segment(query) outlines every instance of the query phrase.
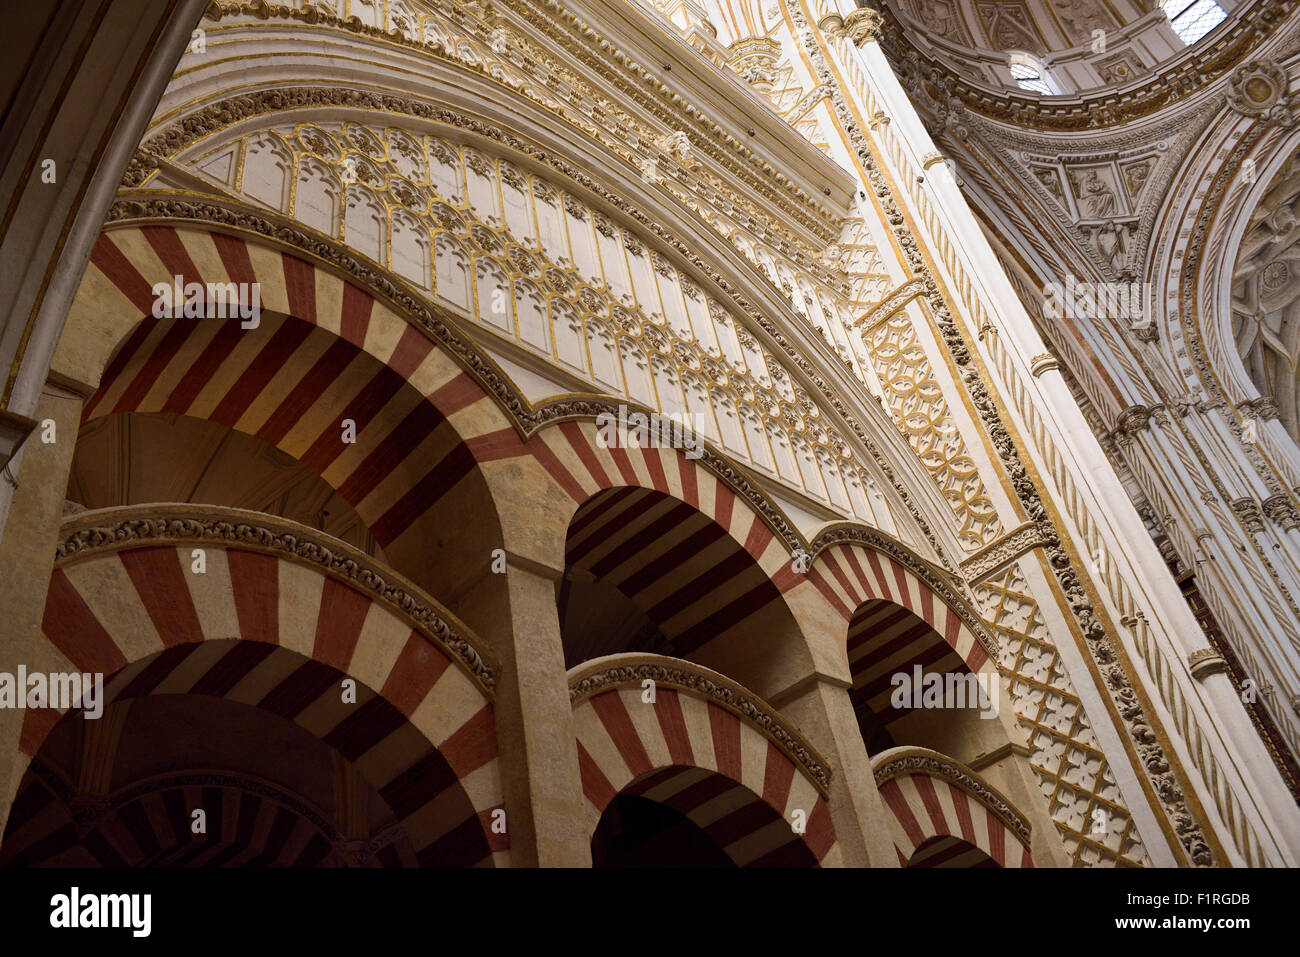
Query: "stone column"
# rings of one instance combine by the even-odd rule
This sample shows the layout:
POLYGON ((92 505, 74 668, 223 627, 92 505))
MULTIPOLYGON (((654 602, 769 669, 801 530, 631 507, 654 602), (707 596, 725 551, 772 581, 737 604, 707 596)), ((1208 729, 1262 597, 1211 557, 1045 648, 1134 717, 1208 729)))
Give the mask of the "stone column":
POLYGON ((496 691, 495 716, 512 860, 516 866, 591 866, 590 844, 582 828, 584 810, 574 722, 569 698, 556 595, 563 570, 506 550, 505 601, 500 600, 499 580, 493 574, 462 601, 501 660, 501 672, 496 691))
MULTIPOLYGON (((76 440, 86 388, 67 381, 60 386, 48 381, 36 407, 36 428, 9 469, 0 474, 0 481, 11 487, 13 509, 0 540, 0 646, 0 671, 15 673, 19 664, 29 664, 40 630, 76 440)), ((0 767, 0 834, 28 760, 19 748, 24 709, 0 709, 0 754, 5 755, 0 767)))
POLYGON ((829 807, 845 867, 898 867, 898 861, 888 829, 889 818, 871 772, 870 761, 852 705, 846 683, 820 674, 814 674, 774 697, 772 702, 824 756, 833 769, 829 807))
POLYGON ((117 749, 133 702, 129 699, 109 705, 99 719, 80 718, 78 763, 76 773, 76 791, 71 808, 79 835, 83 837, 99 823, 108 810, 117 749))

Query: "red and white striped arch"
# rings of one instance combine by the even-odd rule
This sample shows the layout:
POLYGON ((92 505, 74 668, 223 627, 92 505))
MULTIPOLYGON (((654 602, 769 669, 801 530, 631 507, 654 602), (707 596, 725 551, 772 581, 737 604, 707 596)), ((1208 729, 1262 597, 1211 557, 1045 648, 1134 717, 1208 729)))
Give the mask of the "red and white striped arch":
POLYGON ((581 777, 587 808, 586 834, 592 836, 606 807, 618 793, 634 794, 672 806, 706 831, 740 866, 791 866, 800 862, 838 865, 840 856, 827 803, 810 776, 768 737, 728 709, 692 692, 658 686, 653 704, 644 702, 640 685, 607 690, 577 702, 574 711, 581 777), (807 828, 798 835, 791 824, 800 810, 807 828))
POLYGON ((908 709, 891 707, 892 679, 897 672, 909 673, 918 664, 927 673, 997 672, 994 663, 965 620, 913 571, 886 554, 855 544, 838 544, 818 554, 808 577, 847 623, 846 651, 852 680, 850 695, 860 715, 865 711, 887 725, 909 714, 908 709))
POLYGON ((79 371, 100 387, 87 403, 84 418, 127 412, 175 413, 211 420, 265 440, 315 470, 352 505, 389 555, 416 550, 428 531, 422 523, 476 466, 471 442, 513 428, 500 407, 428 333, 352 283, 289 252, 202 229, 158 225, 117 229, 101 234, 72 311, 62 347, 70 353, 69 367, 78 368, 77 355, 90 352, 79 371), (154 319, 152 285, 178 275, 202 283, 258 282, 263 311, 258 328, 243 329, 238 318, 154 319), (356 442, 342 441, 343 420, 355 422, 356 442))
POLYGON ((418 525, 445 493, 481 463, 532 456, 572 502, 574 510, 603 490, 628 485, 675 497, 719 524, 783 592, 803 582, 789 566, 789 551, 757 513, 712 472, 675 449, 600 448, 592 421, 567 421, 546 426, 525 442, 508 413, 428 333, 359 287, 287 248, 193 226, 148 225, 113 228, 100 235, 69 318, 56 365, 100 386, 83 413, 88 418, 118 412, 167 412, 205 418, 261 438, 307 464, 350 502, 390 557, 403 536, 418 540, 418 525), (245 331, 235 319, 152 320, 153 284, 172 282, 175 275, 203 283, 258 282, 263 312, 260 328, 245 331), (357 422, 357 443, 345 446, 338 439, 343 418, 357 422))
POLYGON ((798 584, 802 578, 790 569, 790 551, 755 510, 714 473, 679 450, 670 448, 602 448, 597 439, 598 431, 594 421, 566 421, 542 429, 528 442, 531 451, 573 501, 575 511, 601 492, 622 487, 655 491, 684 503, 725 530, 729 538, 743 549, 782 592, 798 584))
MULTIPOLYGON (((956 841, 964 842, 984 853, 1000 867, 1021 868, 1034 866, 1029 849, 996 811, 982 802, 972 793, 945 777, 919 770, 913 770, 891 776, 878 784, 880 794, 889 814, 889 829, 901 867, 907 866, 922 846, 927 846, 921 856, 928 859, 930 866, 936 866, 935 853, 947 846, 950 851, 955 850, 956 841), (955 840, 942 842, 935 838, 950 838, 955 840)), ((887 762, 897 753, 886 751, 872 760, 875 767, 887 762)))
MULTIPOLYGON (((28 774, 15 801, 0 850, 0 867, 318 867, 339 851, 340 838, 319 809, 306 807, 298 798, 264 782, 242 779, 225 771, 196 770, 130 786, 123 795, 108 799, 106 811, 82 833, 69 806, 39 775, 28 774), (208 831, 199 837, 191 833, 192 810, 204 809, 208 831)), ((398 832, 374 854, 374 864, 383 867, 415 867, 419 863, 406 837, 398 832)))
POLYGON ((566 492, 574 506, 566 543, 566 561, 616 586, 641 607, 673 643, 674 654, 685 656, 766 613, 790 615, 781 593, 800 584, 802 577, 792 571, 789 549, 753 507, 710 470, 673 448, 602 447, 594 421, 566 421, 543 428, 527 443, 534 456, 566 492))
MULTIPOLYGON (((157 693, 211 694, 258 707, 298 723, 352 760, 403 821, 418 857, 488 864, 508 859, 506 838, 491 833, 491 812, 503 805, 492 702, 486 693, 447 653, 386 605, 311 566, 285 557, 205 544, 206 572, 191 572, 191 547, 149 546, 89 556, 58 566, 52 576, 38 646, 30 670, 104 672, 106 699, 157 693), (465 818, 452 820, 440 810, 439 796, 458 788, 466 795, 465 818), (357 681, 357 703, 343 703, 339 681, 346 676, 357 681)), ((57 710, 26 710, 20 743, 22 754, 33 756, 59 716, 57 710)))
POLYGON ((904 609, 919 619, 952 649, 970 671, 996 670, 987 652, 960 614, 943 600, 931 587, 903 563, 881 552, 855 544, 839 544, 819 552, 807 576, 848 624, 868 602, 875 603, 868 608, 892 605, 904 609))

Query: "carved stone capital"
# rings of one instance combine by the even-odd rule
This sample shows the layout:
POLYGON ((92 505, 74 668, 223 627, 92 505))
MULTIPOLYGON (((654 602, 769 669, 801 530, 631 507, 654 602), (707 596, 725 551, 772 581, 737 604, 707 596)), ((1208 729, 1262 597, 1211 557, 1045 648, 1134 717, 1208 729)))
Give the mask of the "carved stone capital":
POLYGON ((1118 414, 1112 436, 1118 439, 1121 435, 1130 436, 1134 435, 1147 427, 1152 414, 1153 409, 1140 405, 1136 405, 1125 409, 1118 414))
POLYGON ((1300 527, 1300 514, 1290 496, 1285 493, 1280 493, 1266 499, 1260 503, 1262 512, 1272 521, 1287 531, 1300 527))
POLYGON ((1271 396, 1262 396, 1254 399, 1244 400, 1236 405, 1236 409, 1244 416, 1262 419, 1274 419, 1279 417, 1279 410, 1275 398, 1271 396))
POLYGON ((851 11, 844 20, 844 28, 848 37, 856 46, 860 46, 869 41, 876 41, 880 39, 884 26, 884 19, 878 11, 862 8, 851 11))
POLYGON ((1216 650, 1207 647, 1196 650, 1188 654, 1188 664, 1193 677, 1201 681, 1212 675, 1225 672, 1227 668, 1227 662, 1216 650))
POLYGON ((1046 372, 1059 369, 1060 365, 1058 359, 1050 353, 1041 353, 1032 357, 1030 361, 1030 370, 1032 375, 1036 377, 1041 377, 1046 372))
POLYGON ((1250 497, 1241 497, 1229 503, 1243 525, 1250 533, 1256 534, 1264 531, 1264 525, 1259 503, 1250 497))

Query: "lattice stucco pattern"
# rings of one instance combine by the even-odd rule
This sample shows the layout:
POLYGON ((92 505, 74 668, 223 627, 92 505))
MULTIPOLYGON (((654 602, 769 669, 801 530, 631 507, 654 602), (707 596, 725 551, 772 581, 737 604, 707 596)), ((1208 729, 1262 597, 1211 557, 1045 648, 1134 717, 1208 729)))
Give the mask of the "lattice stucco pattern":
POLYGON ((1059 655, 1050 638, 1040 610, 1018 565, 975 589, 975 597, 986 623, 997 635, 1001 649, 999 664, 1014 712, 1031 751, 1030 762, 1073 866, 1130 866, 1151 864, 1128 811, 1123 805, 1119 789, 1059 655))
POLYGON ((934 478, 959 521, 959 540, 970 551, 995 541, 1004 530, 973 459, 966 452, 966 447, 941 390, 909 318, 902 312, 878 322, 863 332, 863 340, 883 389, 886 403, 908 442, 934 478))

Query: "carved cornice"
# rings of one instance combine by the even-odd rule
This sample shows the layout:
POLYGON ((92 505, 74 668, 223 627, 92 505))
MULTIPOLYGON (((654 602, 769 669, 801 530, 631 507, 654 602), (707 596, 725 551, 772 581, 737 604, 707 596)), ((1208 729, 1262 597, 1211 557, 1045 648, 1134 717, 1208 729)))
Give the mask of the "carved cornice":
MULTIPOLYGON (((509 9, 541 35, 547 36, 608 83, 608 88, 646 108, 671 127, 688 126, 700 150, 756 194, 780 205, 796 221, 829 243, 839 231, 830 208, 779 170, 771 166, 750 144, 741 141, 693 106, 684 110, 681 98, 658 75, 625 56, 612 56, 613 48, 559 0, 500 0, 477 17, 451 5, 446 12, 466 35, 488 40, 492 31, 515 27, 501 12, 509 9)), ((461 56, 459 50, 445 48, 438 36, 427 42, 366 24, 358 17, 343 17, 309 3, 301 7, 262 0, 212 0, 204 18, 217 21, 225 17, 249 16, 259 20, 294 21, 348 32, 403 47, 497 81, 490 63, 475 63, 461 56)), ((508 43, 499 57, 513 66, 525 70, 534 65, 508 43)))
POLYGON ((972 585, 980 582, 1030 551, 1041 546, 1043 542, 1038 527, 1032 523, 1026 523, 965 559, 960 564, 963 575, 972 585))
POLYGON ((467 627, 416 586, 395 571, 338 539, 288 520, 242 509, 187 504, 149 505, 101 509, 79 513, 63 523, 55 553, 56 568, 97 556, 157 545, 174 546, 187 544, 254 551, 282 557, 317 569, 375 599, 412 625, 460 665, 491 699, 499 670, 494 655, 467 627))
POLYGON ((640 688, 645 680, 652 680, 656 685, 675 689, 720 705, 763 734, 804 771, 823 795, 829 795, 832 771, 825 759, 775 708, 731 679, 691 662, 657 655, 632 653, 602 657, 575 667, 569 674, 569 696, 573 706, 602 692, 629 686, 640 688))
POLYGON ((1018 811, 1010 801, 966 766, 938 752, 929 749, 908 747, 884 752, 873 759, 873 774, 877 787, 892 779, 912 775, 923 775, 940 778, 955 784, 996 815, 1027 848, 1031 841, 1031 826, 1027 818, 1018 811))
MULTIPOLYGON (((935 280, 863 132, 857 124, 842 92, 837 89, 831 98, 837 116, 877 198, 912 274, 925 284, 925 299, 943 342, 959 370, 958 375, 982 421, 1016 497, 1043 537, 1045 554, 1092 657, 1136 755, 1136 764, 1145 774, 1176 837, 1194 865, 1213 866, 1216 858, 1193 814, 1175 772, 1134 689, 1132 676, 1121 660, 1077 572, 1070 551, 1064 547, 1051 518, 965 342, 963 335, 935 280)), ((789 13, 819 82, 831 82, 832 73, 800 8, 791 5, 789 13)))

